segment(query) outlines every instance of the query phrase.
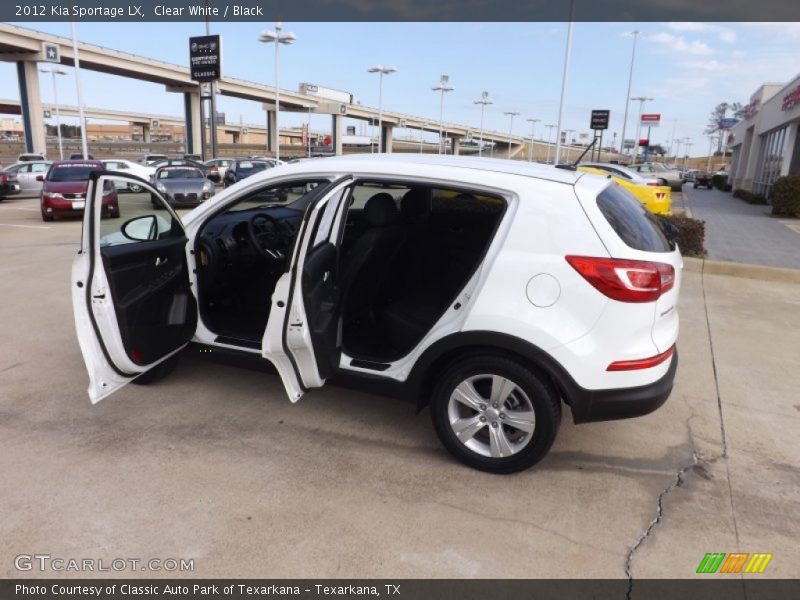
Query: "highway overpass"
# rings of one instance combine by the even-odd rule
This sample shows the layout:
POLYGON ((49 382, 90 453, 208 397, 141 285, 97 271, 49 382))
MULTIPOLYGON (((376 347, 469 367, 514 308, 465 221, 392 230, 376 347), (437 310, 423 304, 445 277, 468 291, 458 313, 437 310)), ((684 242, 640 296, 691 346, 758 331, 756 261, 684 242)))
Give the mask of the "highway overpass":
MULTIPOLYGON (((198 84, 191 79, 188 67, 139 56, 95 45, 78 42, 81 68, 165 85, 166 92, 184 94, 184 123, 186 135, 186 152, 201 153, 202 128, 200 91, 198 84)), ((3 23, 0 27, 0 60, 16 62, 26 146, 29 151, 44 151, 45 131, 38 79, 38 63, 44 61, 44 44, 58 45, 61 65, 74 66, 72 43, 70 39, 3 23)), ((342 154, 344 117, 378 123, 379 109, 350 103, 342 104, 288 90, 280 90, 281 110, 332 115, 332 144, 336 154, 342 154)), ((278 142, 275 127, 275 87, 225 76, 217 82, 218 92, 223 95, 259 102, 267 113, 266 123, 269 127, 268 148, 274 151, 278 142)), ((383 110, 383 151, 392 152, 393 130, 398 127, 421 131, 439 133, 439 122, 426 118, 383 110)), ((507 132, 483 131, 483 139, 488 143, 494 143, 494 152, 499 156, 516 155, 529 149, 530 142, 521 136, 509 136, 507 132)), ((463 139, 477 136, 476 128, 470 125, 444 123, 444 129, 451 140, 451 151, 458 154, 463 139)), ((151 121, 142 120, 143 131, 148 132, 151 121)), ((534 142, 535 146, 545 146, 546 142, 534 142)))

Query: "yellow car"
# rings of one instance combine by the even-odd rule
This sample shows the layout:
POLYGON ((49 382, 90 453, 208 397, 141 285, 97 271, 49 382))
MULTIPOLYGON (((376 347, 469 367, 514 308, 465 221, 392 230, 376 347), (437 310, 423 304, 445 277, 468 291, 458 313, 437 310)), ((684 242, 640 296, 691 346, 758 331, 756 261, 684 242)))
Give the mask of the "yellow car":
POLYGON ((579 166, 576 168, 580 171, 612 178, 617 183, 628 191, 641 203, 649 210, 656 214, 667 215, 671 214, 671 190, 669 186, 656 186, 633 183, 623 178, 611 175, 607 171, 597 168, 586 166, 579 166))

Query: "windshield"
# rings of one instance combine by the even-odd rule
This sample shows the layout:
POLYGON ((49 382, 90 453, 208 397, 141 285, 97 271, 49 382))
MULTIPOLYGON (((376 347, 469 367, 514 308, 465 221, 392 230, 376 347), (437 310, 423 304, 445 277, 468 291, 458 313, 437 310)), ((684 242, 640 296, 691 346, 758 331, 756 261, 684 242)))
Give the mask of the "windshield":
POLYGON ((102 167, 94 164, 81 163, 81 164, 53 166, 47 178, 48 181, 58 182, 73 181, 88 181, 89 175, 92 171, 102 170, 102 167))
POLYGON ((165 155, 160 155, 156 154, 158 155, 148 155, 145 160, 148 162, 154 162, 158 161, 167 160, 167 156, 165 155))
POLYGON ((191 168, 176 168, 174 169, 166 169, 159 171, 158 176, 159 179, 202 179, 203 175, 201 171, 191 168))

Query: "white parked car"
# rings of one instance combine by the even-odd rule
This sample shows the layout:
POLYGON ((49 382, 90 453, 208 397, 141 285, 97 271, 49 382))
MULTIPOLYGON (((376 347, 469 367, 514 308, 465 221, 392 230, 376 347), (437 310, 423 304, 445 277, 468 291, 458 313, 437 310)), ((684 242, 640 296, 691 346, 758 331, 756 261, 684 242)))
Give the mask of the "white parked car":
POLYGON ((16 162, 46 161, 47 159, 45 155, 41 153, 23 153, 18 155, 16 162))
POLYGON ((219 176, 219 181, 221 183, 229 166, 236 159, 228 158, 215 158, 205 161, 203 164, 209 168, 211 173, 216 172, 219 176))
MULTIPOLYGON (((156 169, 153 167, 145 165, 132 161, 124 159, 103 159, 101 162, 106 170, 132 175, 150 181, 156 169)), ((117 190, 128 190, 135 193, 141 192, 143 188, 137 183, 128 181, 121 179, 117 179, 113 181, 117 190)))
POLYGON ((682 264, 681 254, 642 205, 609 178, 520 162, 462 157, 368 155, 303 162, 263 171, 229 188, 180 218, 147 182, 139 180, 163 210, 153 210, 129 195, 119 196, 120 219, 101 220, 101 191, 108 174, 95 174, 90 182, 80 251, 73 264, 72 287, 77 334, 89 374, 89 397, 95 403, 130 382, 150 383, 174 369, 181 349, 191 342, 218 351, 263 357, 275 366, 292 403, 334 378, 412 400, 419 409, 429 404, 434 427, 444 446, 466 465, 504 474, 527 468, 545 456, 556 437, 565 403, 576 423, 640 416, 656 409, 669 397, 677 367, 678 301, 682 264))

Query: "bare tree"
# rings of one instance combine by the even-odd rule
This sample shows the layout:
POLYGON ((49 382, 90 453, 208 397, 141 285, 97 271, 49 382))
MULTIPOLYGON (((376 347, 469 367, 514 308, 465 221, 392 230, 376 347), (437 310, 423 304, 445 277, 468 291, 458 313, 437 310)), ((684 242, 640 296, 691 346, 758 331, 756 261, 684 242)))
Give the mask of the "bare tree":
POLYGON ((718 140, 718 153, 722 154, 722 149, 724 136, 721 134, 720 122, 725 119, 729 111, 731 112, 734 117, 741 118, 743 115, 744 107, 741 103, 737 102, 730 103, 726 102, 721 102, 714 108, 709 116, 709 120, 706 128, 704 132, 707 136, 719 133, 718 140))

